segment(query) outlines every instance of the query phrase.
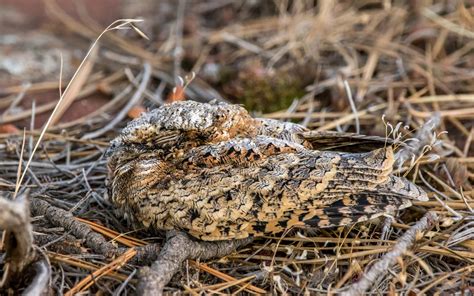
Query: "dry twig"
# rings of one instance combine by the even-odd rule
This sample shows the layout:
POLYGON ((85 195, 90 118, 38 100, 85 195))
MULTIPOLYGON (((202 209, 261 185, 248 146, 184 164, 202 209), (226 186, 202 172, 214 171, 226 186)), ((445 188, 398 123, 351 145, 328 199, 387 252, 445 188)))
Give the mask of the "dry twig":
POLYGON ((153 263, 151 267, 144 267, 140 272, 140 281, 137 292, 141 295, 161 295, 164 288, 171 279, 174 274, 178 271, 184 261, 188 259, 200 259, 204 260, 216 257, 223 257, 234 251, 238 248, 252 242, 251 238, 241 240, 237 240, 210 242, 198 241, 189 237, 188 235, 182 232, 170 231, 167 235, 167 241, 159 255, 157 260, 153 263))
POLYGON ((438 221, 438 217, 434 212, 429 212, 421 219, 402 236, 397 242, 391 251, 386 254, 370 268, 368 272, 364 273, 361 279, 357 282, 351 285, 348 290, 341 293, 342 296, 365 295, 367 290, 374 284, 376 280, 385 275, 386 275, 391 267, 396 264, 397 260, 409 250, 417 240, 419 236, 419 233, 429 230, 438 221))

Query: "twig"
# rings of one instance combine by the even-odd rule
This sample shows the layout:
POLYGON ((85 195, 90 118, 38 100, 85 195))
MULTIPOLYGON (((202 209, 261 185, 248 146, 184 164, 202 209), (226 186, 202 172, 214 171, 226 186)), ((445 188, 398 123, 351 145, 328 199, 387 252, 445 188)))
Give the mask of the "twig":
POLYGON ((184 12, 186 4, 186 0, 179 0, 177 10, 177 14, 175 32, 175 47, 173 52, 174 60, 174 75, 176 79, 181 75, 181 64, 183 56, 183 49, 182 44, 183 34, 184 12))
MULTIPOLYGON (((88 225, 82 222, 82 220, 74 217, 70 212, 56 207, 45 201, 35 198, 30 198, 31 204, 32 205, 31 210, 33 216, 44 216, 51 223, 55 226, 59 226, 64 227, 65 231, 70 233, 74 236, 85 241, 85 245, 92 249, 97 253, 109 258, 121 255, 129 249, 127 248, 119 248, 107 240, 101 235, 93 231, 93 229, 88 225)), ((135 248, 136 254, 129 262, 133 264, 151 264, 157 258, 161 248, 156 244, 147 244, 149 245, 140 246, 135 248)))
POLYGON ((413 155, 418 155, 424 146, 429 144, 432 140, 434 131, 440 123, 441 119, 439 114, 434 114, 432 118, 424 123, 422 127, 418 130, 414 136, 417 141, 411 141, 405 146, 398 151, 395 156, 396 161, 395 166, 399 168, 409 159, 411 159, 413 155))
MULTIPOLYGON (((0 124, 10 123, 31 117, 33 110, 29 108, 28 110, 20 111, 13 114, 5 114, 0 117, 0 124)), ((95 84, 91 85, 88 85, 82 89, 78 95, 77 94, 76 101, 84 99, 89 95, 93 93, 97 90, 97 86, 95 84)), ((54 101, 52 102, 43 104, 37 107, 36 106, 35 114, 37 115, 45 113, 55 108, 58 103, 54 101)))
MULTIPOLYGON (((25 166, 25 168, 18 182, 21 185, 24 178, 31 162, 32 162, 34 155, 40 144, 46 132, 53 121, 55 114, 61 109, 66 96, 69 93, 73 86, 76 78, 81 72, 89 57, 93 51, 98 42, 104 34, 110 31, 122 28, 134 22, 137 22, 141 20, 128 19, 120 20, 115 21, 111 24, 95 39, 86 55, 74 73, 70 81, 67 85, 64 91, 61 95, 50 116, 44 125, 42 129, 41 133, 25 166)), ((18 190, 15 190, 14 197, 18 192, 18 190)))
POLYGON ((21 86, 22 89, 21 90, 16 96, 8 107, 3 112, 2 116, 0 116, 0 118, 3 118, 4 115, 10 113, 11 113, 12 110, 17 107, 18 104, 22 101, 26 94, 26 93, 31 86, 31 83, 26 83, 21 86))
POLYGON ((96 233, 88 226, 77 221, 71 213, 65 210, 52 206, 48 202, 35 198, 30 198, 31 206, 31 211, 33 216, 43 216, 47 219, 54 225, 64 227, 65 231, 69 231, 76 237, 85 240, 85 244, 99 253, 107 257, 112 257, 119 254, 118 248, 116 248, 113 244, 109 242, 101 235, 96 233))
POLYGON ((102 128, 93 132, 84 135, 81 139, 93 139, 98 137, 102 135, 108 131, 112 129, 121 121, 125 118, 129 110, 141 100, 143 96, 144 91, 145 91, 151 76, 151 68, 150 64, 146 63, 144 65, 143 76, 142 80, 139 86, 134 94, 130 100, 122 110, 116 115, 112 121, 102 128))
POLYGON ((103 114, 112 108, 115 108, 123 103, 122 100, 131 92, 134 87, 135 83, 139 81, 142 77, 140 73, 132 83, 133 85, 129 84, 120 91, 107 103, 91 113, 86 115, 83 117, 69 122, 56 125, 57 128, 65 129, 82 123, 85 121, 95 118, 103 116, 103 114))
MULTIPOLYGON (((231 276, 216 269, 212 268, 206 264, 193 261, 189 261, 190 265, 195 267, 225 281, 219 285, 228 285, 232 283, 236 284, 238 282, 247 280, 252 279, 258 279, 258 278, 262 279, 268 276, 268 271, 264 270, 258 274, 246 275, 246 278, 238 279, 231 276)), ((251 293, 266 294, 266 291, 254 286, 249 283, 245 285, 241 285, 243 289, 251 293)))
MULTIPOLYGON (((189 259, 208 259, 214 257, 222 257, 232 252, 237 248, 250 242, 252 239, 216 242, 201 242, 193 240, 185 234, 172 232, 167 242, 159 254, 160 248, 157 244, 152 244, 134 248, 136 255, 130 261, 131 264, 148 264, 157 260, 150 268, 145 268, 142 274, 143 281, 142 287, 143 291, 154 291, 157 286, 162 290, 179 268, 184 260, 189 259)), ((36 216, 39 215, 43 216, 47 219, 54 225, 60 225, 77 237, 85 240, 85 245, 91 248, 96 252, 110 258, 122 255, 129 249, 115 247, 112 243, 108 242, 103 236, 95 232, 87 225, 77 220, 70 212, 55 207, 44 201, 35 198, 31 198, 32 210, 32 214, 36 216)))
POLYGON ((359 134, 360 134, 360 125, 359 118, 356 106, 355 105, 350 87, 347 81, 348 80, 344 80, 344 86, 346 91, 347 97, 349 101, 352 112, 354 115, 355 122, 356 128, 356 133, 359 134))
POLYGON ((113 271, 114 270, 119 269, 129 261, 136 254, 136 250, 130 247, 130 249, 112 262, 98 269, 93 273, 89 275, 82 280, 65 294, 65 296, 71 296, 83 291, 85 289, 89 288, 95 281, 113 271))
POLYGON ((157 260, 153 263, 151 267, 146 267, 141 270, 139 274, 140 280, 137 290, 138 295, 161 295, 165 286, 179 269, 184 261, 188 259, 209 259, 215 257, 222 257, 227 255, 234 251, 238 248, 251 242, 252 238, 237 240, 210 242, 198 241, 190 238, 187 234, 180 232, 170 231, 167 236, 167 241, 159 255, 157 260))
MULTIPOLYGON (((47 12, 64 24, 67 28, 76 33, 87 38, 94 39, 102 30, 90 23, 86 26, 69 15, 65 13, 54 0, 46 0, 45 4, 47 12)), ((139 57, 147 61, 155 66, 161 66, 161 60, 152 53, 144 49, 140 46, 115 34, 108 34, 106 41, 113 42, 114 48, 120 48, 126 52, 139 57)), ((136 23, 142 21, 137 19, 125 19, 116 21, 112 24, 116 25, 120 22, 136 23)), ((138 32, 139 30, 135 26, 131 27, 141 36, 144 36, 143 32, 138 32)), ((123 29, 123 24, 119 26, 123 29)), ((108 27, 109 30, 112 25, 108 27)))
POLYGON ((469 38, 474 39, 474 32, 471 31, 452 22, 445 18, 441 17, 434 12, 427 8, 423 8, 421 12, 425 17, 429 19, 448 30, 455 33, 460 35, 461 36, 469 38))
POLYGON ((387 104, 385 103, 381 103, 383 104, 378 104, 371 107, 367 109, 359 111, 353 114, 350 114, 343 116, 336 120, 330 122, 316 129, 318 131, 324 131, 329 130, 347 122, 348 122, 356 117, 361 117, 365 116, 371 112, 375 112, 383 109, 386 108, 387 104))
POLYGON ((396 264, 398 258, 402 256, 416 241, 419 233, 430 229, 438 220, 438 216, 432 212, 427 212, 423 218, 418 221, 415 225, 405 232, 403 236, 398 239, 393 249, 382 257, 380 261, 376 262, 370 269, 359 281, 351 285, 348 290, 341 293, 342 296, 365 295, 367 290, 371 287, 380 276, 386 275, 391 267, 396 264))
POLYGON ((113 296, 118 296, 122 294, 122 292, 127 286, 131 280, 135 275, 137 273, 137 269, 134 269, 123 283, 114 291, 113 296))

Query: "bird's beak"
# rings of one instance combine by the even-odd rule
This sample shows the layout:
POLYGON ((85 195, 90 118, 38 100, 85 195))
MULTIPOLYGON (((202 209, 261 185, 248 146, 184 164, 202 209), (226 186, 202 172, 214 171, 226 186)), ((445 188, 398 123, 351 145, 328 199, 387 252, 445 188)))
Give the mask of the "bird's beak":
POLYGON ((113 140, 110 145, 107 149, 104 156, 109 157, 122 145, 122 140, 119 138, 117 138, 113 140))

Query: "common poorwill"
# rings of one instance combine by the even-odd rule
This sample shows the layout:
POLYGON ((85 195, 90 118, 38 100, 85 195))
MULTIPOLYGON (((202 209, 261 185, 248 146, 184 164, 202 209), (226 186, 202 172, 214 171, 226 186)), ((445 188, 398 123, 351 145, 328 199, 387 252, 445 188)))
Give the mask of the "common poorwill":
POLYGON ((221 240, 263 235, 281 232, 291 227, 324 227, 341 226, 372 219, 411 206, 411 200, 428 200, 425 192, 404 178, 391 175, 395 156, 390 146, 384 148, 384 139, 349 134, 312 132, 299 125, 272 120, 252 118, 243 107, 222 103, 208 104, 186 101, 163 106, 147 113, 129 123, 112 143, 108 151, 109 187, 112 202, 132 216, 134 220, 148 227, 161 230, 180 229, 202 240, 221 240), (383 147, 367 152, 352 153, 358 147, 383 147), (341 151, 325 151, 325 146, 341 151))

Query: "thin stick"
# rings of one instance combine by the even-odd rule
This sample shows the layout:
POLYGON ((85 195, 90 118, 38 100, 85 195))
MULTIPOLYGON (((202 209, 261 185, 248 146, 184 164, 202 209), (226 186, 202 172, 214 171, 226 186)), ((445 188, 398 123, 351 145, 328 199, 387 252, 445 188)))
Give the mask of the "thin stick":
POLYGON ((425 216, 406 232, 403 236, 398 239, 396 244, 391 251, 384 255, 380 261, 376 262, 362 278, 357 282, 351 285, 348 290, 341 293, 340 295, 344 296, 365 295, 370 288, 380 276, 386 275, 391 267, 397 263, 397 260, 411 248, 417 239, 419 233, 430 229, 438 220, 438 216, 432 212, 427 212, 425 216))
POLYGON ((351 90, 347 80, 344 80, 344 85, 350 105, 352 112, 354 116, 356 126, 356 133, 359 134, 360 134, 360 125, 358 113, 353 99, 351 90))
MULTIPOLYGON (((131 23, 136 22, 140 22, 143 20, 131 19, 120 19, 115 21, 111 24, 95 39, 86 55, 76 70, 66 88, 60 97, 52 113, 44 126, 38 139, 28 160, 26 164, 23 172, 18 183, 21 185, 24 178, 33 159, 34 155, 40 144, 43 138, 45 133, 52 122, 54 118, 57 111, 62 107, 62 103, 69 90, 75 79, 81 71, 86 61, 91 54, 100 39, 104 34, 108 32, 116 29, 120 29, 131 23)), ((19 187, 17 187, 14 193, 15 197, 18 193, 19 187)))
MULTIPOLYGON (((19 191, 20 185, 20 180, 21 176, 23 159, 25 143, 26 139, 26 129, 23 129, 23 137, 21 149, 20 154, 20 159, 18 163, 17 174, 17 178, 15 188, 15 193, 17 193, 19 191)), ((14 195, 16 198, 16 194, 14 195)))
POLYGON ((123 109, 115 116, 113 120, 108 123, 107 125, 100 129, 93 132, 87 134, 82 137, 82 139, 91 139, 96 138, 102 135, 117 125, 121 120, 125 118, 129 110, 135 105, 142 99, 144 91, 145 91, 151 76, 151 67, 149 63, 144 63, 143 78, 137 90, 129 101, 123 109))
POLYGON ((95 281, 104 276, 108 274, 112 271, 120 268, 124 265, 132 258, 136 255, 137 251, 133 248, 130 248, 129 250, 110 263, 97 270, 90 275, 89 275, 82 280, 64 295, 71 296, 77 293, 81 292, 91 286, 95 281))
MULTIPOLYGON (((78 75, 73 77, 67 87, 65 91, 68 90, 67 94, 63 96, 61 89, 61 76, 59 86, 60 88, 61 106, 53 111, 52 117, 50 123, 52 125, 56 124, 79 95, 80 91, 86 82, 89 77, 92 70, 99 50, 98 46, 94 46, 88 53, 84 61, 86 61, 82 66, 82 68, 78 75)), ((62 76, 62 67, 61 69, 61 74, 62 76)), ((62 64, 62 57, 61 62, 62 64)))
POLYGON ((167 237, 167 241, 159 255, 157 260, 153 263, 151 267, 144 267, 140 272, 140 281, 137 290, 138 294, 143 295, 161 295, 165 286, 179 269, 184 261, 188 259, 207 259, 215 257, 222 257, 229 254, 239 247, 251 242, 252 238, 237 240, 210 242, 196 241, 189 238, 187 234, 181 232, 169 231, 167 237))
POLYGON ((184 12, 186 4, 186 0, 179 0, 178 4, 177 13, 175 32, 175 47, 173 52, 174 60, 174 75, 176 78, 180 76, 182 58, 183 56, 183 49, 182 44, 183 34, 184 12))

